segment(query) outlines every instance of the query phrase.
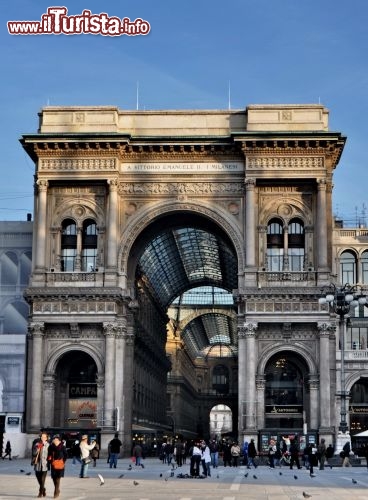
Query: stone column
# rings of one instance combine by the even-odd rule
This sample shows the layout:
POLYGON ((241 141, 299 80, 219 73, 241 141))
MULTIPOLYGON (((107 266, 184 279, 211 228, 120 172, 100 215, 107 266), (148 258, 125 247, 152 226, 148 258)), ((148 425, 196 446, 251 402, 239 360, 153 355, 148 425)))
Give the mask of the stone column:
POLYGON ((32 251, 35 261, 35 270, 44 270, 46 262, 45 263, 46 251, 46 222, 47 200, 47 196, 48 180, 38 180, 36 184, 38 188, 38 207, 37 234, 35 240, 36 247, 32 251))
POLYGON ((107 258, 106 267, 111 269, 115 269, 117 265, 117 241, 118 199, 118 179, 108 179, 109 189, 109 208, 108 212, 107 235, 107 258))
POLYGON ((257 377, 256 379, 257 401, 257 427, 258 429, 265 428, 265 403, 264 405, 265 399, 265 384, 266 382, 264 377, 257 377))
POLYGON ((245 415, 246 413, 246 345, 246 328, 243 326, 238 326, 238 426, 239 442, 243 442, 243 434, 246 427, 245 415))
POLYGON ((42 378, 43 366, 43 347, 44 323, 31 323, 29 327, 29 331, 32 341, 32 356, 31 360, 32 366, 30 371, 31 375, 31 383, 30 394, 31 406, 30 427, 33 429, 41 429, 43 422, 41 421, 42 413, 41 415, 43 401, 42 397, 43 393, 43 382, 42 378))
POLYGON ((321 178, 318 182, 317 207, 317 212, 316 223, 317 229, 316 233, 317 241, 318 269, 326 269, 328 264, 327 253, 327 217, 326 194, 326 180, 321 178))
POLYGON ((103 326, 105 338, 105 383, 104 406, 104 422, 105 426, 112 427, 114 424, 114 410, 115 406, 114 402, 115 370, 115 324, 111 323, 104 323, 103 326))
POLYGON ((122 402, 122 433, 123 449, 125 454, 131 453, 130 452, 132 425, 133 390, 133 374, 134 352, 134 336, 132 327, 128 325, 127 332, 124 336, 125 343, 124 350, 124 364, 123 368, 124 370, 123 389, 124 399, 122 402))
POLYGON ((43 422, 46 427, 52 427, 54 424, 54 416, 55 394, 55 389, 56 379, 55 374, 51 373, 46 373, 43 378, 43 382, 44 389, 43 393, 45 402, 44 418, 43 422))
POLYGON ((120 433, 123 427, 123 423, 124 389, 124 376, 125 354, 125 349, 126 335, 127 331, 125 317, 124 320, 120 321, 116 329, 117 330, 115 344, 115 354, 116 358, 115 367, 115 404, 118 409, 119 407, 119 413, 117 423, 117 429, 120 433))
POLYGON ((248 431, 256 429, 256 357, 255 338, 258 325, 255 323, 244 323, 246 346, 246 360, 245 401, 246 412, 245 413, 246 428, 248 431))
POLYGON ((318 393, 319 385, 318 381, 316 377, 311 376, 309 380, 310 402, 310 412, 309 429, 318 429, 318 414, 319 416, 318 407, 318 393))
POLYGON ((97 386, 97 426, 99 427, 103 427, 104 423, 104 396, 105 392, 104 390, 105 386, 105 382, 104 375, 102 374, 98 374, 97 381, 96 380, 97 386))
MULTIPOLYGON (((77 238, 76 249, 75 266, 74 267, 75 271, 81 271, 82 267, 82 236, 83 230, 81 227, 77 227, 76 234, 77 238)), ((88 271, 86 268, 84 271, 88 271)))
POLYGON ((255 221, 255 179, 250 178, 245 180, 246 195, 245 218, 245 253, 246 253, 245 257, 246 267, 255 267, 256 264, 255 259, 255 236, 256 238, 255 230, 256 226, 255 221))
POLYGON ((320 427, 326 429, 331 427, 330 400, 331 395, 330 390, 331 383, 330 378, 330 356, 329 341, 331 332, 335 332, 335 326, 330 323, 318 323, 319 337, 319 348, 320 352, 319 361, 320 383, 320 402, 319 407, 320 423, 320 427))
POLYGON ((289 271, 289 264, 288 245, 288 235, 289 237, 288 230, 288 225, 285 225, 283 228, 284 235, 283 249, 284 253, 283 258, 283 271, 289 271))

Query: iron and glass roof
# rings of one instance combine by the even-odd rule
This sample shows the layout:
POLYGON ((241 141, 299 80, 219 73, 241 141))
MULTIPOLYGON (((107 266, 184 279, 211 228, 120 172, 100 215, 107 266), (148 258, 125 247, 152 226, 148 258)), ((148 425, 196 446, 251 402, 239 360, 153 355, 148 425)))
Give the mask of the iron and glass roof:
POLYGON ((237 261, 235 252, 228 240, 220 234, 201 227, 185 227, 168 227, 152 238, 145 248, 139 260, 137 271, 138 275, 159 305, 166 311, 171 304, 175 307, 193 307, 206 309, 206 313, 199 315, 188 324, 182 333, 182 337, 189 352, 193 357, 204 356, 215 346, 230 346, 225 352, 234 353, 236 343, 236 323, 235 318, 215 310, 208 314, 208 305, 219 307, 223 306, 228 308, 233 306, 232 290, 237 288, 237 261))

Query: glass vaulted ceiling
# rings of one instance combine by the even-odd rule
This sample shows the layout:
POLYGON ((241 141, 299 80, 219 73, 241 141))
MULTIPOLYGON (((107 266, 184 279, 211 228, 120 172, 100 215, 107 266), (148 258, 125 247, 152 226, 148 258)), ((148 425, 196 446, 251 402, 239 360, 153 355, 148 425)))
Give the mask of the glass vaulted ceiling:
POLYGON ((207 308, 205 313, 189 323, 181 334, 188 350, 193 357, 211 355, 218 351, 213 347, 220 346, 221 355, 232 355, 236 349, 236 323, 235 318, 220 313, 214 309, 208 314, 208 301, 201 299, 204 290, 211 291, 213 302, 212 306, 229 308, 233 306, 229 299, 232 290, 237 288, 237 262, 235 253, 229 242, 219 235, 201 228, 189 227, 171 228, 160 231, 158 235, 153 238, 145 248, 140 258, 137 270, 139 278, 143 280, 153 296, 163 309, 167 310, 171 306, 178 308, 189 304, 185 297, 191 296, 190 303, 198 296, 198 302, 189 306, 207 308), (220 296, 225 300, 221 304, 220 296))

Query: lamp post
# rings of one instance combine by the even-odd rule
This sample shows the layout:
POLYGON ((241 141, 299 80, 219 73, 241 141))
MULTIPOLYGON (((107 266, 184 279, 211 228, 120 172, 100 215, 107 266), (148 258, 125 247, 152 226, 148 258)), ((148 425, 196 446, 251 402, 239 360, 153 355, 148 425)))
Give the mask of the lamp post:
POLYGON ((337 453, 343 445, 344 435, 349 434, 347 422, 346 418, 347 412, 346 404, 347 396, 345 384, 345 341, 346 317, 349 313, 351 308, 361 304, 362 305, 366 304, 367 299, 362 293, 359 285, 352 285, 346 284, 340 288, 332 284, 325 289, 323 294, 319 301, 320 304, 328 304, 330 308, 335 314, 339 316, 339 331, 341 358, 340 379, 341 390, 340 391, 341 403, 339 433, 341 437, 340 442, 337 442, 337 453))

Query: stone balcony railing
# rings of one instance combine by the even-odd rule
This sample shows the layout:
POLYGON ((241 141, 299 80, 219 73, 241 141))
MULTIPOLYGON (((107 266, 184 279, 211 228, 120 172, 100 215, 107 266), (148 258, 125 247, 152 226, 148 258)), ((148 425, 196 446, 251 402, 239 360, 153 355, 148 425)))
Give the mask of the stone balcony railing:
MULTIPOLYGON (((344 354, 344 358, 345 362, 354 361, 364 361, 364 360, 368 361, 368 349, 359 349, 355 350, 345 350, 344 354)), ((341 351, 337 351, 337 354, 336 359, 341 362, 341 351)))
POLYGON ((284 271, 280 272, 262 271, 258 271, 258 284, 266 286, 270 285, 285 286, 295 285, 306 286, 315 286, 317 283, 317 273, 314 271, 284 271))
POLYGON ((100 272, 47 272, 46 275, 46 281, 48 285, 63 286, 70 284, 74 284, 80 286, 103 286, 103 279, 104 273, 100 272))

